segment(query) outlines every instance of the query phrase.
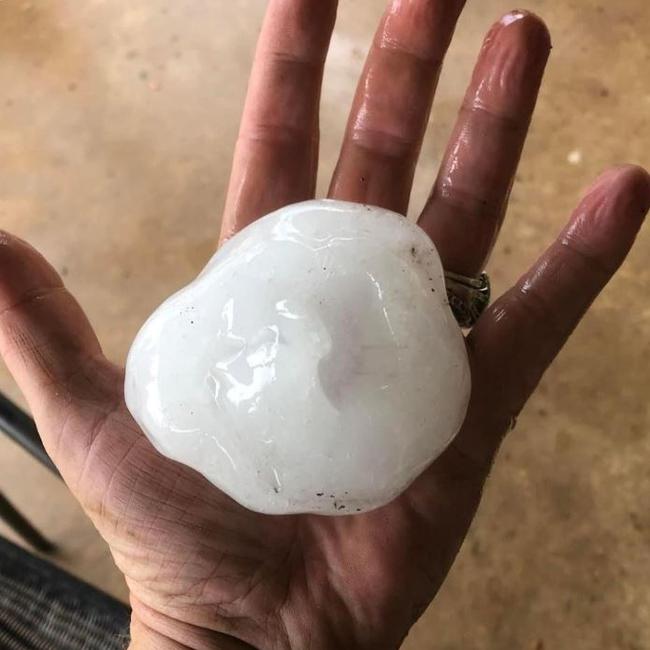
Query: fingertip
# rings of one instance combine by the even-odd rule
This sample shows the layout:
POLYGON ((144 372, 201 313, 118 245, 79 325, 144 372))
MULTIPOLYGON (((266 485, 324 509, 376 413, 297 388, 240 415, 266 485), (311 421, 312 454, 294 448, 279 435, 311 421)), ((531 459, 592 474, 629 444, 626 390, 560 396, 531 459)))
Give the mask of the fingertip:
POLYGON ((629 193, 631 199, 631 203, 637 208, 637 213, 641 215, 643 219, 646 216, 650 207, 650 175, 642 166, 631 164, 623 165, 618 168, 618 178, 621 185, 622 191, 629 193))
POLYGON ((0 259, 15 255, 22 255, 26 253, 35 255, 40 257, 40 255, 36 249, 23 239, 12 233, 3 229, 0 229, 0 259))
POLYGON ((19 258, 23 258, 23 252, 25 249, 30 250, 34 250, 28 243, 4 229, 0 229, 0 267, 12 266, 14 264, 19 262, 19 258))
POLYGON ((552 47, 551 36, 547 26, 542 18, 533 12, 515 9, 502 16, 492 27, 486 40, 487 45, 504 40, 509 41, 514 44, 520 44, 519 47, 525 46, 526 49, 537 54, 537 58, 545 62, 552 47))
POLYGON ((650 180, 647 173, 643 168, 633 165, 622 165, 607 169, 600 175, 587 191, 574 213, 561 238, 562 243, 571 245, 593 260, 598 260, 601 266, 611 274, 624 260, 635 240, 650 206, 650 180))
POLYGON ((544 20, 538 15, 530 11, 524 10, 514 9, 503 16, 497 24, 497 26, 510 28, 511 32, 524 36, 529 43, 533 43, 542 51, 548 52, 552 47, 552 42, 550 32, 544 20))
POLYGON ((466 100, 472 106, 485 107, 492 111, 507 112, 508 116, 529 115, 533 110, 551 48, 550 34, 543 20, 533 13, 516 10, 506 14, 494 24, 484 41, 466 100))
POLYGON ((15 297, 31 290, 35 287, 49 287, 62 286, 62 281, 58 273, 36 249, 24 240, 4 230, 0 230, 0 307, 15 300, 15 297))
POLYGON ((588 191, 586 195, 587 200, 591 197, 605 194, 613 197, 618 204, 619 212, 630 215, 634 219, 643 221, 650 208, 650 175, 643 167, 633 164, 624 164, 609 168, 602 172, 588 191))
POLYGON ((0 247, 6 247, 11 245, 17 238, 9 232, 5 230, 0 228, 0 247))

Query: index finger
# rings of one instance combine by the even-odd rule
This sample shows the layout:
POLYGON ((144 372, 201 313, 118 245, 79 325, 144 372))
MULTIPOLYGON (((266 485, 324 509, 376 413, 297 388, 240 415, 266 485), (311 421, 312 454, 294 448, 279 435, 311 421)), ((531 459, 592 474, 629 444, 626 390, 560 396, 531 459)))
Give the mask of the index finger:
POLYGON ((285 205, 314 198, 318 157, 319 106, 324 64, 336 16, 337 0, 271 0, 259 40, 235 152, 220 238, 226 239, 256 219, 285 205))

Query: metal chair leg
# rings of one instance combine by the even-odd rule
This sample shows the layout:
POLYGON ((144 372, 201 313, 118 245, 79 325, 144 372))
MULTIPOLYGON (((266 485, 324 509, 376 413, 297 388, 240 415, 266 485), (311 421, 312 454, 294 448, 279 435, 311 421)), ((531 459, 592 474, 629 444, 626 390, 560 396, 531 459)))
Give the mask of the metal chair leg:
POLYGON ((0 491, 0 520, 4 521, 13 530, 23 539, 37 550, 48 554, 53 552, 57 549, 54 544, 48 540, 8 501, 4 495, 0 491))
MULTIPOLYGON (((49 457, 43 446, 35 424, 31 417, 0 392, 0 431, 6 434, 54 474, 60 478, 58 471, 49 457)), ((5 521, 10 528, 36 549, 44 553, 53 553, 56 549, 55 545, 48 540, 8 501, 0 491, 0 520, 5 521)))
POLYGON ((0 392, 0 430, 12 439, 55 475, 60 476, 58 471, 49 457, 43 446, 35 424, 31 417, 0 392))

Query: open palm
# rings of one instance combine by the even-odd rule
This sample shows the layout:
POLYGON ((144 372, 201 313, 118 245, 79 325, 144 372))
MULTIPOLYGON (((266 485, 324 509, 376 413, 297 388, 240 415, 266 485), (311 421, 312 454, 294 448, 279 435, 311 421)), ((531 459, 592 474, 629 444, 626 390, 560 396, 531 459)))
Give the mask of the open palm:
MULTIPOLYGON (((473 378, 473 394, 467 419, 456 441, 402 496, 384 508, 358 516, 331 518, 312 515, 271 517, 244 510, 193 471, 158 455, 127 412, 123 398, 123 371, 106 360, 84 314, 51 266, 27 244, 6 234, 0 242, 0 344, 3 357, 27 397, 46 447, 68 484, 109 545, 131 591, 133 648, 182 648, 396 648, 434 596, 452 564, 480 500, 482 488, 498 446, 543 373, 590 304, 628 253, 650 202, 649 175, 634 166, 606 171, 591 189, 558 239, 522 279, 487 311, 467 338, 473 378)), ((518 11, 503 18, 488 34, 434 189, 419 222, 435 242, 447 269, 472 276, 484 267, 500 226, 550 48, 548 33, 538 18, 518 11)), ((323 67, 336 11, 335 0, 271 0, 257 55, 237 147, 221 235, 224 239, 274 208, 313 197, 318 157, 318 110, 323 67)), ((462 0, 396 0, 389 6, 369 54, 330 191, 330 197, 378 205, 404 213, 440 67, 462 5, 462 0)))

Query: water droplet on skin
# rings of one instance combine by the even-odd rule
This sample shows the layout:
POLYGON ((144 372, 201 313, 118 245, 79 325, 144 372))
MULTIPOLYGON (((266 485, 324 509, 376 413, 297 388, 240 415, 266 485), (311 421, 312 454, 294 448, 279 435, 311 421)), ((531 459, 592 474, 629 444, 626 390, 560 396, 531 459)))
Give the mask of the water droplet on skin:
POLYGON ((513 23, 524 18, 525 14, 519 11, 513 11, 502 18, 500 22, 503 26, 508 26, 513 23))

